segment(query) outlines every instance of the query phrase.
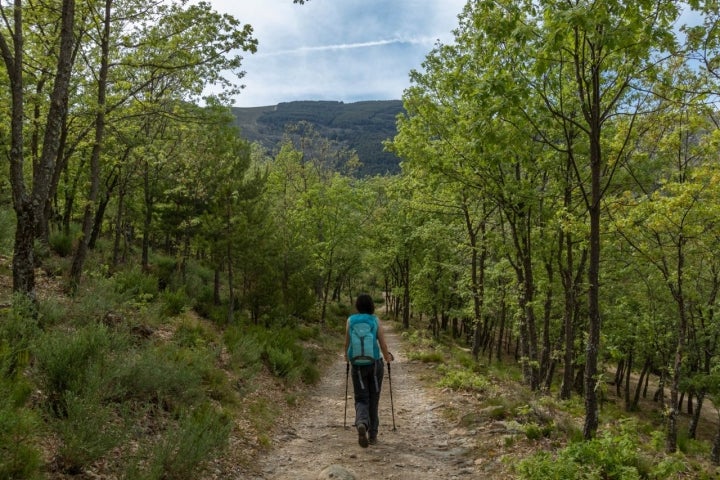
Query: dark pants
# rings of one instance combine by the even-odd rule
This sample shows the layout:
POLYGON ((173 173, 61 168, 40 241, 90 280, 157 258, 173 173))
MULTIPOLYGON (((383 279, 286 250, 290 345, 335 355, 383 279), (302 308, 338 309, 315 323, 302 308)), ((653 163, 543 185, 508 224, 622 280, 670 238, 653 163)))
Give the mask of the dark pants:
POLYGON ((352 366, 352 374, 356 414, 355 425, 356 426, 363 422, 367 427, 370 437, 372 438, 377 436, 379 423, 378 408, 384 370, 384 364, 381 358, 373 364, 365 366, 352 366))

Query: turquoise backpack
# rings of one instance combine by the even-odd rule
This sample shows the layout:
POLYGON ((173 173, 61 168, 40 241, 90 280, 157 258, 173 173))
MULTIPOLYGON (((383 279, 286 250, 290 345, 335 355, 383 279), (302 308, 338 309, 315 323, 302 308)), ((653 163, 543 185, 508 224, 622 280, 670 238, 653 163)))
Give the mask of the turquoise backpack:
POLYGON ((365 314, 355 314, 350 317, 349 322, 349 333, 350 341, 348 351, 348 360, 354 365, 360 366, 373 364, 379 357, 379 350, 377 340, 377 334, 378 324, 376 319, 373 315, 365 314))

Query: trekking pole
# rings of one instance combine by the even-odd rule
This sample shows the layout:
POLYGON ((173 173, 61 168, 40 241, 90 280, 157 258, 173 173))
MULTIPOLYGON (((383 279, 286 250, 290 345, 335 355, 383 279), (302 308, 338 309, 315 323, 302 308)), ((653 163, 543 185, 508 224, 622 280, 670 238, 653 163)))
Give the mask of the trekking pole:
POLYGON ((393 427, 393 431, 396 431, 396 429, 394 411, 394 407, 392 390, 391 371, 391 363, 387 361, 388 375, 389 387, 390 393, 391 407, 392 417, 393 427))
POLYGON ((345 399, 345 403, 344 424, 344 429, 347 429, 346 421, 347 415, 347 406, 348 390, 348 386, 349 370, 350 366, 349 362, 346 362, 346 380, 345 399))

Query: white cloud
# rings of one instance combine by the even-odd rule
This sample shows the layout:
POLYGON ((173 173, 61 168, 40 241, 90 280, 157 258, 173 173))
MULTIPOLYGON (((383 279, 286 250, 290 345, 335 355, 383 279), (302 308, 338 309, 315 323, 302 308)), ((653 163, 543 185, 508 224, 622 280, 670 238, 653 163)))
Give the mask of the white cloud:
POLYGON ((244 54, 243 69, 247 72, 242 81, 247 87, 235 101, 238 106, 270 105, 285 101, 321 99, 347 101, 400 98, 404 89, 409 85, 408 76, 411 69, 418 67, 437 40, 448 42, 452 40, 452 31, 457 25, 457 18, 466 0, 311 0, 303 6, 293 4, 291 0, 209 0, 217 11, 231 14, 243 23, 252 24, 259 45, 257 54, 244 54))

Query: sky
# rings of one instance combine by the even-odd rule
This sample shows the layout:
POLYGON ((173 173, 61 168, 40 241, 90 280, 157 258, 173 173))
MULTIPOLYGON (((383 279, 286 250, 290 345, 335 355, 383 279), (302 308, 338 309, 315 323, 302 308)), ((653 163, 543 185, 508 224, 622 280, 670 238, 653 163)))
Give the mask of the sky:
POLYGON ((452 32, 458 25, 458 17, 466 0, 311 0, 304 5, 293 4, 292 0, 208 0, 216 11, 232 15, 244 24, 250 24, 259 43, 257 54, 243 53, 243 68, 245 75, 241 81, 246 87, 235 99, 235 107, 267 106, 294 100, 335 100, 349 103, 357 101, 401 99, 403 92, 409 85, 409 74, 412 69, 421 69, 421 64, 436 42, 449 43, 453 40, 452 32))

